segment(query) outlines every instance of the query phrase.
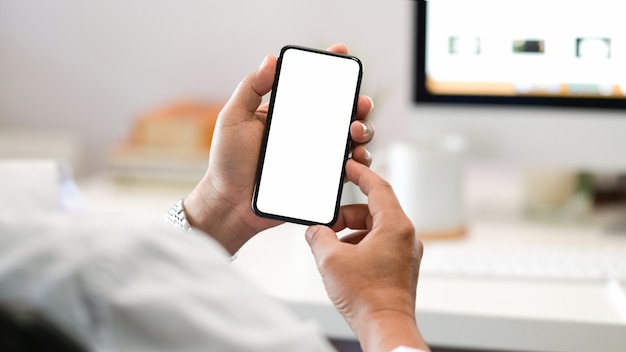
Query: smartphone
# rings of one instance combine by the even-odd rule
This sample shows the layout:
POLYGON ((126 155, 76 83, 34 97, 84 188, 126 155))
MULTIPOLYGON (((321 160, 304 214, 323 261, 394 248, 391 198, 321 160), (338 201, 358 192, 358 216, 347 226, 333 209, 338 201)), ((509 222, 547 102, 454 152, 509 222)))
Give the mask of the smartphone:
POLYGON ((357 57, 290 45, 281 49, 274 83, 271 94, 264 138, 262 143, 252 204, 254 211, 258 216, 307 225, 318 224, 331 225, 336 221, 340 204, 345 166, 350 150, 350 126, 355 117, 363 69, 361 61, 357 57))

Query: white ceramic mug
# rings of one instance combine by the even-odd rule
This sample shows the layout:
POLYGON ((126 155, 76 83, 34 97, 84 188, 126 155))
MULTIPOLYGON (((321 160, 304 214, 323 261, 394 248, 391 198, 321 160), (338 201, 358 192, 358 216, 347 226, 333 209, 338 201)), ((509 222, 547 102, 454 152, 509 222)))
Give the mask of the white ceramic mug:
POLYGON ((461 237, 465 232, 465 216, 463 196, 463 184, 464 156, 466 148, 466 143, 463 137, 456 135, 424 134, 413 138, 409 140, 397 141, 390 146, 386 162, 387 176, 405 212, 413 222, 417 233, 423 238, 440 238, 461 237))

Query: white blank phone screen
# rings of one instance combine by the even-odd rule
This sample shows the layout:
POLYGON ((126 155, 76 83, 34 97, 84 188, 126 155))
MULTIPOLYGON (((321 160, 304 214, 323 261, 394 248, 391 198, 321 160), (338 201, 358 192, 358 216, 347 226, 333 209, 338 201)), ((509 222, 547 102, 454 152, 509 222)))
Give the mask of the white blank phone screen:
POLYGON ((333 220, 338 200, 345 154, 361 69, 358 61, 354 59, 323 54, 292 48, 283 52, 281 69, 275 91, 273 111, 260 180, 257 191, 256 205, 258 210, 267 214, 325 224, 333 220))

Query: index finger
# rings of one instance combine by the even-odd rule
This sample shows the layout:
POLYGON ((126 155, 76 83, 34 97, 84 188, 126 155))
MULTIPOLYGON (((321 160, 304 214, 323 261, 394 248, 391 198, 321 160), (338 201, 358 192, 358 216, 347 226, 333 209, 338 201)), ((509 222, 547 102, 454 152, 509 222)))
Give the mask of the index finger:
POLYGON ((336 43, 327 48, 326 50, 329 51, 341 54, 348 54, 349 51, 346 45, 342 43, 336 43))
POLYGON ((346 164, 346 179, 357 185, 360 189, 368 198, 368 206, 373 217, 383 211, 402 212, 401 206, 390 184, 366 166, 359 163, 353 160, 349 159, 346 164))

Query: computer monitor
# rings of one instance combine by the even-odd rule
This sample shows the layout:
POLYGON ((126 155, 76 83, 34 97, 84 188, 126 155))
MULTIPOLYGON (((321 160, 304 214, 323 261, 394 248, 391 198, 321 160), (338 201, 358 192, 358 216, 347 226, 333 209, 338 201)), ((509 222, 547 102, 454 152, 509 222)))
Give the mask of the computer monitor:
POLYGON ((459 133, 469 138, 470 157, 541 166, 564 166, 582 169, 626 171, 626 35, 626 23, 622 17, 619 2, 603 0, 591 2, 575 1, 528 1, 520 2, 485 0, 446 0, 428 1, 415 1, 414 42, 414 111, 411 121, 414 130, 430 130, 459 133))

